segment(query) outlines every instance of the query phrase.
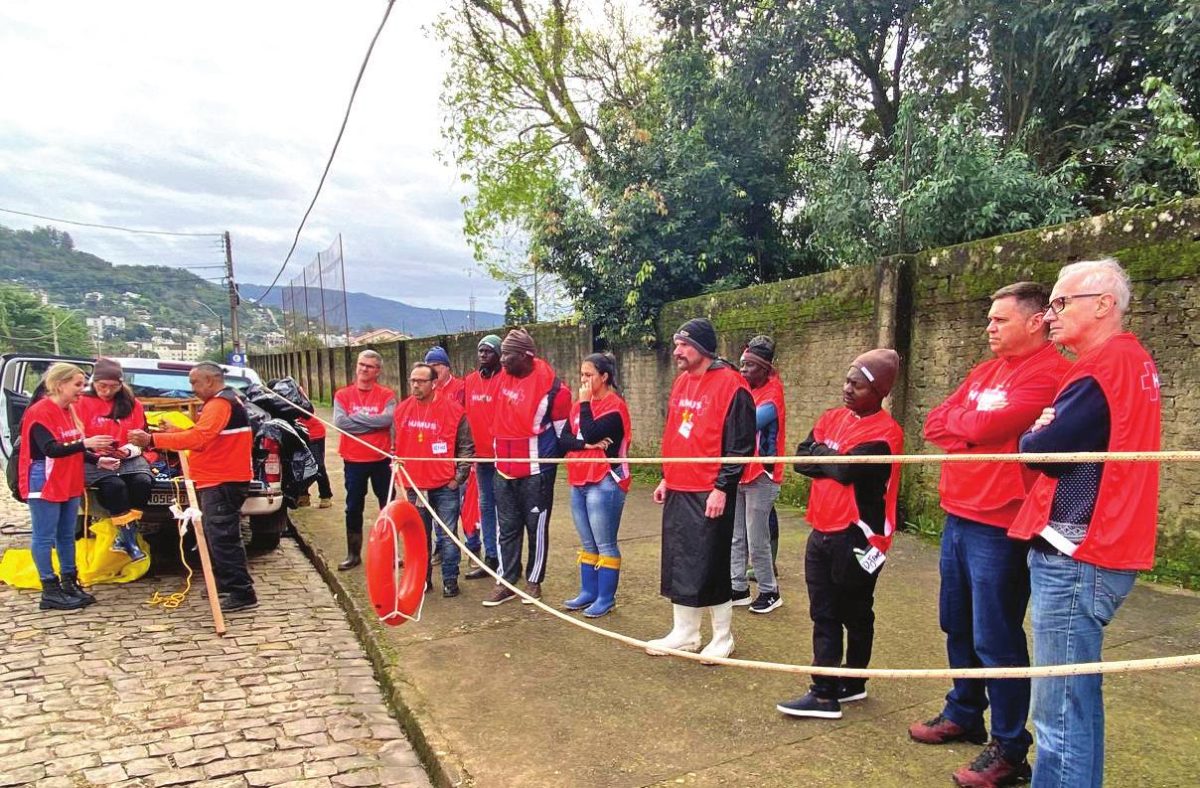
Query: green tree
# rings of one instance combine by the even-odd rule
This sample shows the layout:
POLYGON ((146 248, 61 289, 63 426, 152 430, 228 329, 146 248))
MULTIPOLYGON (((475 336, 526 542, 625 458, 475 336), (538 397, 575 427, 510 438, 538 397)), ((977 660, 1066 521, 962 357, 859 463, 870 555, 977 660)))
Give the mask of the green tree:
POLYGON ((1075 170, 1069 166, 1045 176, 1019 147, 1005 148, 999 139, 987 132, 971 105, 960 106, 949 121, 929 126, 910 98, 902 102, 891 147, 896 154, 870 171, 859 157, 846 151, 834 152, 826 161, 809 162, 806 174, 809 187, 802 216, 811 229, 807 245, 830 266, 871 262, 881 255, 923 250, 1066 221, 1079 216, 1082 210, 1073 203, 1075 170))
POLYGON ((84 321, 74 312, 43 305, 38 297, 23 288, 11 285, 0 285, 0 346, 6 352, 18 352, 57 353, 64 355, 93 355, 93 349, 84 321))
POLYGON ((519 286, 512 289, 505 300, 505 323, 513 325, 526 325, 536 322, 536 318, 533 301, 525 290, 519 286))

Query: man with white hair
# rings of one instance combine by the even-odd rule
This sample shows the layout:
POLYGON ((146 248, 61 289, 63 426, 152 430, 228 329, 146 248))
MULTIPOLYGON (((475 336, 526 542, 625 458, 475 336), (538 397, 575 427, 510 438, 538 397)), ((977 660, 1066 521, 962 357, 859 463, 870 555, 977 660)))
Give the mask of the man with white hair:
MULTIPOLYGON (((1157 523, 1158 464, 1108 461, 1030 464, 1041 473, 1009 531, 1012 537, 1032 540, 1029 560, 1035 666, 1100 661, 1104 629, 1133 587, 1137 572, 1153 565, 1157 523)), ((1161 407, 1158 372, 1148 352, 1123 325, 1130 299, 1129 278, 1115 259, 1072 263, 1061 270, 1043 317, 1050 327, 1050 339, 1074 353, 1078 360, 1064 378, 1053 402, 1020 440, 1021 452, 1156 451, 1160 448, 1161 407)), ((1104 714, 1100 674, 1033 679, 1033 716, 1038 749, 1033 774, 1033 786, 1102 786, 1104 762, 1104 714)))
POLYGON ((363 350, 357 357, 354 382, 335 392, 333 422, 335 427, 353 437, 343 437, 339 442, 339 453, 344 463, 344 479, 346 494, 345 521, 347 556, 338 566, 339 570, 349 570, 361 564, 362 533, 365 501, 369 484, 375 493, 380 510, 386 505, 391 476, 390 455, 393 444, 393 420, 397 402, 394 390, 377 383, 382 370, 382 357, 375 350, 363 350))

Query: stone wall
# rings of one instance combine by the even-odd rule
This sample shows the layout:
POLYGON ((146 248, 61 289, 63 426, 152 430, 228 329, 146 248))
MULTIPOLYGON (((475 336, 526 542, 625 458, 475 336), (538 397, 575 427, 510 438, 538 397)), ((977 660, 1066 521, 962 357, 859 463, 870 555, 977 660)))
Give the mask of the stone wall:
MULTIPOLYGON (((675 374, 670 353, 671 335, 687 318, 709 316, 718 328, 721 354, 735 361, 746 341, 760 332, 772 335, 777 343, 776 363, 786 384, 788 449, 804 438, 821 411, 840 404, 840 386, 850 361, 860 352, 875 346, 895 346, 905 361, 889 406, 905 429, 907 452, 931 451, 920 437, 924 416, 960 382, 971 367, 988 355, 984 332, 990 292, 1023 278, 1052 283, 1062 264, 1111 254, 1129 270, 1135 288, 1128 326, 1141 337, 1158 363, 1162 387, 1164 449, 1200 449, 1200 203, 1196 199, 1170 208, 1122 212, 1055 227, 1015 234, 792 280, 671 302, 661 314, 655 347, 616 347, 620 385, 630 404, 636 455, 657 455, 665 414, 665 398, 675 374)), ((1200 465, 1175 463, 1162 468, 1161 553, 1190 550, 1183 538, 1200 539, 1200 465)), ((297 352, 251 357, 262 375, 303 374, 306 387, 323 397, 349 379, 354 350, 335 348, 309 352, 306 365, 297 352)), ((385 356, 385 380, 407 391, 405 369, 435 343, 447 347, 457 374, 475 367, 475 346, 484 332, 408 340, 376 348, 385 356)), ((530 328, 541 351, 573 389, 579 360, 594 347, 590 327, 565 324, 541 324, 530 328)), ((903 519, 940 521, 936 490, 937 466, 905 466, 902 488, 903 519)), ((785 478, 785 498, 801 501, 806 484, 789 470, 785 478)))
MULTIPOLYGON (((912 327, 903 420, 910 452, 932 451, 920 437, 924 415, 960 382, 970 367, 988 355, 984 332, 989 294, 1005 284, 1025 279, 1052 283, 1064 263, 1107 256, 1117 257, 1130 274, 1134 288, 1128 324, 1148 348, 1159 368, 1163 409, 1163 449, 1200 449, 1200 293, 1200 201, 1190 201, 1171 208, 1113 213, 1061 226, 994 238, 925 253, 912 258, 911 311, 903 318, 912 327)), ((1200 464, 1171 463, 1162 467, 1160 528, 1168 540, 1180 536, 1186 525, 1192 534, 1200 537, 1200 464)), ((936 466, 906 466, 902 494, 908 517, 939 517, 936 502, 936 466)))

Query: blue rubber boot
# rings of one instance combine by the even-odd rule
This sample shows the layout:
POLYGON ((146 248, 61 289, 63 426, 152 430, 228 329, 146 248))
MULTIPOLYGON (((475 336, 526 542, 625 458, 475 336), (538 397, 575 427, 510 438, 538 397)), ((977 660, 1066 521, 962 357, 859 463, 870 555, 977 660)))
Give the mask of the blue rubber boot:
POLYGON ((598 618, 610 612, 615 606, 615 595, 619 581, 620 569, 620 557, 601 556, 597 568, 598 581, 597 586, 597 596, 594 602, 583 611, 586 618, 598 618))
POLYGON ((574 598, 567 600, 563 603, 565 608, 569 610, 578 610, 588 607, 597 599, 597 573, 596 562, 600 559, 598 555, 580 551, 578 560, 580 569, 581 587, 580 593, 574 598))

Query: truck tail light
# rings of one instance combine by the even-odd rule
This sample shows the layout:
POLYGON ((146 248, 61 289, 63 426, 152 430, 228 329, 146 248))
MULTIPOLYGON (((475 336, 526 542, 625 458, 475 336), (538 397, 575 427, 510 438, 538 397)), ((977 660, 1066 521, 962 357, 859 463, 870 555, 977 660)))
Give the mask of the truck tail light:
POLYGON ((281 465, 279 451, 280 447, 278 442, 271 438, 264 438, 262 441, 262 447, 267 451, 267 455, 264 465, 265 482, 269 484, 275 484, 281 482, 281 465))

